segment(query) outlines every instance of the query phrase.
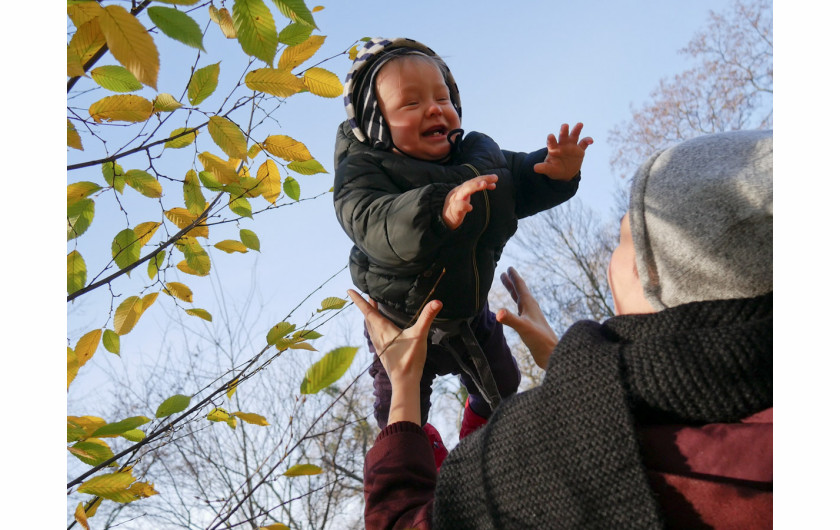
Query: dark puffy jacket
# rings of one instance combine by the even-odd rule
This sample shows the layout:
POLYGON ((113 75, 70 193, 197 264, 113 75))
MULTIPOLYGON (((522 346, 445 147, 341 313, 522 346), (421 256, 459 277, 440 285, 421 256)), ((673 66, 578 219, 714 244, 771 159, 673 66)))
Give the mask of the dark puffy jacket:
POLYGON ((569 181, 554 181, 533 171, 534 164, 545 159, 546 149, 527 154, 504 151, 488 136, 473 131, 455 146, 451 160, 444 164, 422 161, 391 152, 373 149, 357 140, 345 120, 339 128, 336 141, 334 203, 338 220, 355 245, 350 253, 350 272, 355 285, 374 299, 404 313, 413 314, 420 309, 441 273, 446 268, 432 298, 444 302, 439 318, 467 318, 476 314, 485 303, 503 247, 517 229, 517 220, 550 208, 571 198, 577 190, 580 175, 569 181), (494 190, 485 190, 472 196, 472 210, 459 228, 449 231, 442 219, 443 203, 450 190, 469 179, 485 174, 496 174, 499 179, 494 190))

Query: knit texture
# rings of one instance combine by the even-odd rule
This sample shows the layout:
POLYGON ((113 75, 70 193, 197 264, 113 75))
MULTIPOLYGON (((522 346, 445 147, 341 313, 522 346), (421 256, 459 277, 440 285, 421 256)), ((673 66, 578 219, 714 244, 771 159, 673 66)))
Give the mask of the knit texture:
POLYGON ((773 131, 738 131, 709 135, 689 140, 654 155, 638 170, 633 180, 630 196, 630 222, 639 275, 648 301, 657 310, 694 301, 749 297, 772 290, 773 177, 773 131))
POLYGON ((602 325, 591 321, 578 322, 563 336, 553 354, 542 386, 506 399, 484 428, 461 442, 444 461, 435 494, 433 527, 441 529, 544 528, 660 528, 664 524, 643 469, 634 427, 638 421, 724 422, 742 418, 772 405, 772 292, 756 298, 692 303, 652 314, 614 317, 602 325))

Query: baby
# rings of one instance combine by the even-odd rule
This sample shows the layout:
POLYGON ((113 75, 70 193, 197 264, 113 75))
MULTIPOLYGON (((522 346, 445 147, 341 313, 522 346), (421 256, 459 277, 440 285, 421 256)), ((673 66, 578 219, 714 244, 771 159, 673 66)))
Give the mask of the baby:
MULTIPOLYGON (((484 424, 499 400, 516 392, 520 381, 519 368, 506 343, 501 326, 487 306, 487 297, 502 250, 517 228, 517 220, 558 205, 572 197, 577 190, 584 153, 592 138, 579 139, 583 124, 561 126, 559 137, 549 135, 546 148, 529 154, 504 151, 488 136, 475 132, 463 135, 459 91, 447 66, 431 49, 411 39, 371 39, 360 51, 345 81, 344 101, 348 117, 339 128, 336 142, 334 204, 339 222, 354 244, 349 259, 353 283, 376 303, 380 312, 401 327, 407 326, 431 296, 443 302, 443 309, 434 324, 421 384, 422 425, 427 423, 432 383, 436 375, 458 374, 469 393, 460 438, 484 424)), ((380 428, 386 427, 391 395, 390 381, 368 338, 369 349, 375 356, 370 372, 374 379, 375 415, 380 428)))

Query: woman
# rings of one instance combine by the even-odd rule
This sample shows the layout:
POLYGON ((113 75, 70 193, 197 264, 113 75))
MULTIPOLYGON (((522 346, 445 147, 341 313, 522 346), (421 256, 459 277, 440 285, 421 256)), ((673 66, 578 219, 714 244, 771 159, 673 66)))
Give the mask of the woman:
POLYGON ((608 276, 618 316, 601 323, 586 321, 575 323, 558 342, 522 279, 512 270, 501 278, 518 306, 518 316, 502 309, 497 318, 517 331, 546 375, 541 387, 506 398, 485 427, 463 440, 446 458, 437 476, 429 440, 419 425, 419 378, 425 357, 425 336, 442 304, 433 300, 424 309, 415 325, 401 332, 355 292, 349 293, 365 316, 367 328, 392 381, 394 391, 388 422, 367 457, 365 469, 366 523, 369 528, 640 528, 674 527, 759 528, 772 526, 772 131, 747 131, 712 135, 691 140, 654 155, 635 173, 627 216, 622 219, 619 244, 611 260, 608 276))

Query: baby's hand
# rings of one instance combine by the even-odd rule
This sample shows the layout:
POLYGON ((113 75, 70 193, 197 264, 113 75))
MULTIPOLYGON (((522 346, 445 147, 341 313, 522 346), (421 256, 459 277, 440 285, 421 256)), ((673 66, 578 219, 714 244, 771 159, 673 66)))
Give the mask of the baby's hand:
POLYGON ((470 200, 472 194, 485 189, 495 189, 498 178, 496 174, 490 174, 476 177, 467 181, 452 189, 447 195, 444 202, 442 218, 445 224, 450 230, 454 230, 462 224, 467 213, 473 209, 470 200))
POLYGON ((579 141, 580 134, 583 127, 583 123, 577 123, 570 133, 568 124, 562 124, 558 139, 552 134, 548 135, 547 144, 548 152, 545 161, 534 165, 535 172, 547 175, 550 179, 568 181, 580 171, 586 148, 594 142, 590 136, 579 141))

